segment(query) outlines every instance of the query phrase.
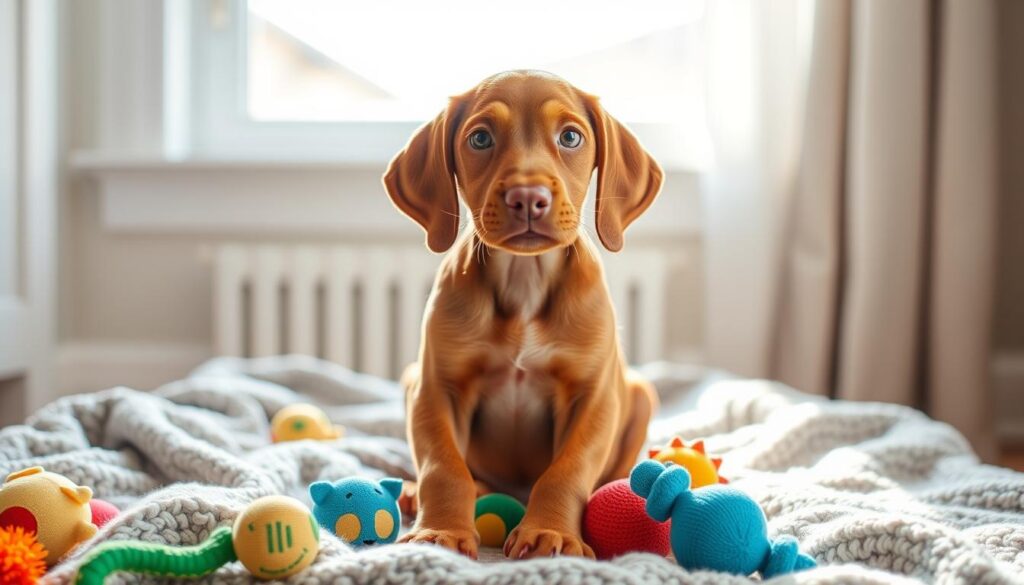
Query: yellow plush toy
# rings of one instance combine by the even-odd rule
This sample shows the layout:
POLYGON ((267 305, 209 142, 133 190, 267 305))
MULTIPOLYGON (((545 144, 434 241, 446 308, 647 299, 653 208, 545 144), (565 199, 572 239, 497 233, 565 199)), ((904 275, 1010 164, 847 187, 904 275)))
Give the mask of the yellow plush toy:
POLYGON ((305 439, 324 440, 333 440, 341 437, 343 433, 343 427, 333 425, 323 410, 311 404, 302 403, 290 405, 283 408, 274 415, 271 422, 272 439, 274 442, 293 441, 305 439))
POLYGON ((44 546, 47 552, 46 563, 50 567, 77 544, 93 536, 98 529, 91 521, 91 509, 89 505, 92 494, 91 488, 76 485, 64 476, 46 471, 41 467, 32 467, 10 474, 0 489, 0 527, 21 527, 28 533, 35 533, 37 541, 44 546))
POLYGON ((705 453, 704 442, 700 439, 689 446, 678 436, 673 438, 666 446, 649 450, 649 458, 665 463, 670 462, 683 467, 687 469, 690 475, 693 489, 714 484, 727 484, 728 480, 720 476, 718 472, 722 462, 721 458, 712 458, 705 453))

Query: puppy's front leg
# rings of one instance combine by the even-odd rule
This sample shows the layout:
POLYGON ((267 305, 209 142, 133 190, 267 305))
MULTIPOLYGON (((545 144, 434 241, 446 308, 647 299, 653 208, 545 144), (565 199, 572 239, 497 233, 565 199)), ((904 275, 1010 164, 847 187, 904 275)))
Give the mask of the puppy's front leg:
POLYGON ((548 469, 539 477, 531 492, 526 513, 522 521, 507 538, 504 548, 505 555, 510 558, 544 557, 561 554, 594 557, 593 550, 582 540, 580 523, 583 511, 590 494, 603 472, 611 452, 615 439, 619 406, 616 396, 606 385, 596 384, 576 398, 570 392, 560 391, 555 406, 555 457, 548 469))
POLYGON ((458 408, 452 395, 438 384, 424 377, 410 382, 408 389, 408 433, 418 473, 418 510, 417 519, 411 531, 401 538, 399 542, 435 543, 476 559, 478 548, 478 539, 473 520, 476 488, 458 444, 465 441, 469 423, 460 414, 467 410, 458 408))

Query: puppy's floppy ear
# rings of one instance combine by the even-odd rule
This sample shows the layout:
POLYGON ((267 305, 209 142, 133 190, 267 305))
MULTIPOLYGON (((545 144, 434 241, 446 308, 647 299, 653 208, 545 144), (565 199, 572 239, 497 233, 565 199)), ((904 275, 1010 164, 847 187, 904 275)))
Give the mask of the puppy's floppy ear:
POLYGON ((596 97, 583 94, 596 138, 596 165, 598 170, 596 206, 596 225, 599 238, 608 251, 618 252, 623 246, 623 231, 647 209, 660 191, 663 180, 663 172, 657 162, 646 152, 632 133, 616 120, 606 113, 596 97))
POLYGON ((440 253, 450 248, 456 239, 459 222, 459 208, 455 179, 454 134, 459 124, 463 104, 459 97, 453 97, 446 110, 417 130, 404 149, 393 158, 383 178, 384 185, 393 203, 405 214, 422 226, 426 233, 426 242, 431 251, 440 253))

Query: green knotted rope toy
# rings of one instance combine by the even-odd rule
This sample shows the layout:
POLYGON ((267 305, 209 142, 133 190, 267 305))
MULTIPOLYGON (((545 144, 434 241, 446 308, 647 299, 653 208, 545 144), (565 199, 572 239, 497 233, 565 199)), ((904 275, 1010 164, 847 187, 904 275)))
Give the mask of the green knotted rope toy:
POLYGON ((208 539, 199 545, 188 547, 176 547, 136 541, 103 543, 90 552, 79 569, 75 582, 80 585, 101 585, 107 576, 118 571, 134 572, 171 577, 199 577, 207 574, 227 563, 238 559, 232 545, 232 530, 227 527, 220 527, 214 531, 208 539))
POLYGON ((256 577, 262 579, 278 579, 300 572, 311 564, 319 551, 319 530, 310 511, 298 500, 282 496, 268 496, 252 502, 236 519, 232 528, 222 527, 215 529, 207 540, 197 546, 175 547, 137 541, 109 541, 98 546, 85 556, 75 578, 74 585, 102 585, 109 574, 123 571, 170 577, 188 578, 201 577, 232 561, 239 560, 256 577))

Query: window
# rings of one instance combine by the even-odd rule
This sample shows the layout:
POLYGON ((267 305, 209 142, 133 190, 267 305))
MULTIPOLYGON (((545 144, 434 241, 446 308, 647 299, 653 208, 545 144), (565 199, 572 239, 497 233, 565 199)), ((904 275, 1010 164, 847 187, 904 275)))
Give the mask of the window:
POLYGON ((414 127, 443 109, 448 96, 462 92, 489 75, 506 69, 542 69, 559 75, 587 91, 599 95, 609 112, 630 125, 667 166, 695 166, 707 151, 703 80, 703 0, 648 0, 640 4, 594 0, 519 0, 513 7, 472 0, 378 0, 359 3, 324 0, 199 0, 194 22, 198 38, 192 48, 191 63, 196 73, 192 107, 197 115, 192 130, 196 148, 203 153, 224 156, 257 154, 373 161, 384 160, 405 142, 414 127))

